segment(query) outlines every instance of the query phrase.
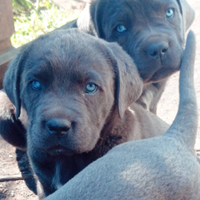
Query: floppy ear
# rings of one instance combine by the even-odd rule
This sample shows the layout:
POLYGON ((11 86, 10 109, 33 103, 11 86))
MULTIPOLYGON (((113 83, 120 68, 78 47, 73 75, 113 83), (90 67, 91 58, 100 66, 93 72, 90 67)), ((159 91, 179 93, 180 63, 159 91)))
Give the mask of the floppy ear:
POLYGON ((139 98, 142 92, 143 87, 143 83, 140 77, 136 66, 131 57, 118 45, 114 43, 108 43, 107 45, 109 58, 115 74, 115 95, 118 111, 121 118, 123 118, 125 112, 128 107, 139 98))
POLYGON ((195 13, 194 11, 187 2, 186 0, 177 0, 178 3, 180 7, 181 13, 183 17, 184 27, 184 31, 186 32, 189 28, 193 22, 195 17, 195 13))
POLYGON ((88 3, 81 14, 77 20, 76 25, 78 29, 84 32, 89 34, 100 38, 104 38, 104 35, 102 29, 102 19, 101 17, 103 14, 105 6, 105 2, 103 1, 91 1, 91 3, 88 3))
POLYGON ((78 19, 77 20, 76 25, 78 29, 84 32, 94 36, 97 36, 97 33, 94 26, 93 15, 94 12, 95 14, 96 4, 94 3, 88 3, 81 14, 80 15, 78 19))
POLYGON ((3 87, 7 95, 16 108, 16 113, 15 115, 17 119, 20 115, 21 102, 20 97, 20 77, 22 66, 23 60, 24 62, 23 56, 24 58, 24 51, 22 51, 9 65, 8 69, 5 74, 3 81, 3 87))

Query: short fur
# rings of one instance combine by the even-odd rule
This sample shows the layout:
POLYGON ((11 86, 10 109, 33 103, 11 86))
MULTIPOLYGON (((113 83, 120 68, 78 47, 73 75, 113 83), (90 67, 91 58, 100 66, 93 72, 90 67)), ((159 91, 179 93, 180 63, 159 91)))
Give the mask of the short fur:
POLYGON ((127 141, 148 138, 160 135, 167 130, 168 125, 153 114, 145 110, 139 105, 134 103, 140 95, 142 91, 142 81, 139 76, 137 69, 131 58, 125 53, 119 45, 113 43, 109 43, 74 29, 66 31, 57 31, 39 38, 26 47, 22 51, 10 65, 4 79, 4 85, 5 91, 16 108, 17 118, 20 114, 21 107, 27 112, 29 122, 27 128, 27 151, 33 170, 37 176, 43 188, 43 192, 39 194, 41 198, 52 193, 60 187, 89 164, 98 158, 106 154, 110 149, 119 144, 127 141), (98 91, 94 94, 87 94, 85 91, 86 84, 93 82, 98 86, 98 91), (35 91, 31 86, 34 80, 41 82, 41 88, 35 91), (132 109, 128 106, 132 105, 132 109))
POLYGON ((180 89, 180 96, 179 109, 176 118, 171 126, 164 135, 149 139, 124 143, 114 148, 104 156, 87 167, 60 189, 44 200, 103 200, 123 200, 186 200, 200 200, 200 166, 196 159, 194 147, 198 124, 197 102, 195 96, 193 75, 195 55, 195 40, 192 31, 189 36, 188 42, 181 67, 179 87, 180 89))

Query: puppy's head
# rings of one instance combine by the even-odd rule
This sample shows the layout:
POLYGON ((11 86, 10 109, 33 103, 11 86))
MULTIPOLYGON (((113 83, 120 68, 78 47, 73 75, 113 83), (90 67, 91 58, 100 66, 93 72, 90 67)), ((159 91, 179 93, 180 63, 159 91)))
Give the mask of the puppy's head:
POLYGON ((123 47, 123 48, 134 60, 141 76, 146 83, 157 82, 167 77, 179 69, 182 54, 185 43, 185 33, 194 20, 194 12, 185 0, 141 0, 137 1, 131 0, 97 0, 91 4, 87 12, 85 11, 80 17, 77 22, 78 27, 83 30, 91 33, 91 30, 99 37, 111 42, 115 41, 123 47))
POLYGON ((66 31, 57 31, 39 38, 26 47, 10 65, 4 79, 4 87, 7 94, 16 107, 18 118, 21 106, 26 110, 29 118, 28 135, 28 146, 32 146, 38 150, 47 152, 53 155, 70 155, 89 151, 94 148, 100 136, 101 131, 110 116, 117 109, 122 119, 126 109, 138 98, 141 93, 142 87, 142 82, 139 77, 137 70, 132 60, 117 44, 108 43, 74 29, 66 31))

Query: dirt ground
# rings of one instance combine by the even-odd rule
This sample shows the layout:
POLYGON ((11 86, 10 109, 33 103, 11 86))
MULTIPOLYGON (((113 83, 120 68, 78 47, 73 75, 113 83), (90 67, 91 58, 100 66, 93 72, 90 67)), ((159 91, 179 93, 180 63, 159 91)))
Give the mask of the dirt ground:
MULTIPOLYGON (((178 73, 173 75, 168 82, 166 89, 162 97, 158 107, 158 116, 162 118, 162 119, 170 124, 173 120, 175 116, 178 106, 178 73)), ((27 187, 23 180, 17 180, 19 181, 0 182, 0 200, 4 199, 5 200, 36 200, 37 196, 32 192, 27 187)), ((7 175, 19 175, 20 173, 17 165, 15 152, 15 148, 9 145, 0 138, 0 177, 7 175)), ((196 13, 196 18, 194 23, 191 28, 196 34, 197 45, 197 49, 195 69, 195 79, 196 93, 198 101, 199 107, 200 112, 200 0, 188 0, 191 5, 194 9, 196 13)), ((195 148, 197 151, 197 153, 200 152, 200 122, 198 131, 197 140, 195 148)), ((77 0, 73 0, 73 7, 75 2, 79 0, 77 0)), ((62 0, 68 2, 68 0, 62 0)))

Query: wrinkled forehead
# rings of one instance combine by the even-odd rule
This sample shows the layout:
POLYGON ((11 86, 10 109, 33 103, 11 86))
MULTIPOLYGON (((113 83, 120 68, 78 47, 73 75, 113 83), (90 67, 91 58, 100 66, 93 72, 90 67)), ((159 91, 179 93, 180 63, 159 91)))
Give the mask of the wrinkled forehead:
POLYGON ((154 11, 159 11, 160 9, 168 7, 169 8, 171 6, 177 6, 178 8, 178 4, 176 0, 126 0, 127 3, 130 7, 131 5, 131 8, 135 10, 138 9, 144 9, 144 11, 148 12, 149 10, 154 11))
POLYGON ((79 81, 87 79, 89 77, 96 77, 101 76, 102 79, 106 79, 108 75, 113 76, 112 68, 108 57, 106 53, 106 48, 98 42, 91 42, 87 41, 83 42, 82 40, 78 42, 66 40, 55 40, 57 41, 52 41, 43 45, 34 44, 31 48, 27 61, 25 65, 26 69, 26 76, 31 78, 35 77, 38 79, 45 79, 45 81, 51 79, 52 81, 56 79, 60 82, 67 80, 79 81))
MULTIPOLYGON (((112 14, 113 18, 114 18, 116 14, 118 16, 123 15, 121 16, 128 15, 140 15, 145 13, 145 16, 148 12, 149 14, 155 11, 157 12, 168 7, 169 8, 170 6, 175 7, 178 9, 179 9, 179 4, 178 6, 177 0, 118 0, 118 2, 114 5, 116 6, 110 6, 110 9, 108 9, 112 14)), ((109 5, 109 2, 108 3, 109 5)))

